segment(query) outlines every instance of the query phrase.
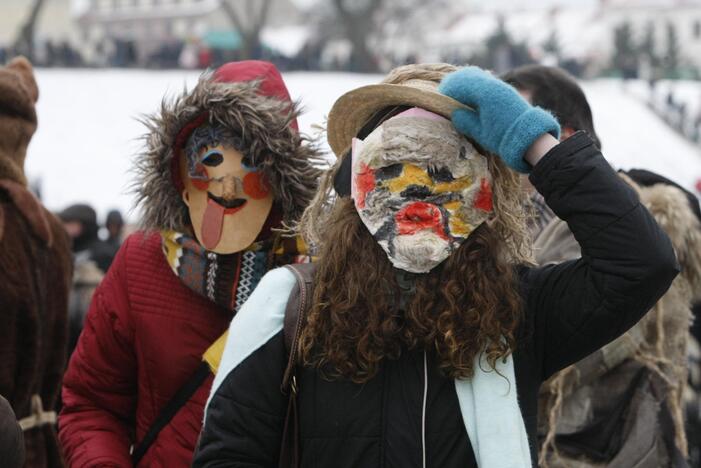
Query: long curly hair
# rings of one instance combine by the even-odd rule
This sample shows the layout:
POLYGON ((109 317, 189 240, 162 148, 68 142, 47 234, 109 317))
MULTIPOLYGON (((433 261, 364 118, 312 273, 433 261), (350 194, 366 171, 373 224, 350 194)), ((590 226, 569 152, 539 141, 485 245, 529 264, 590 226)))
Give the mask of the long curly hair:
MULTIPOLYGON (((510 242, 499 233, 514 220, 523 216, 523 211, 511 204, 506 217, 502 215, 478 227, 447 260, 427 274, 415 275, 415 291, 403 312, 399 309, 401 290, 389 259, 362 222, 351 199, 335 197, 312 226, 306 224, 305 233, 320 242, 319 260, 315 278, 312 306, 301 334, 298 349, 302 364, 319 369, 327 378, 345 378, 361 384, 375 377, 383 359, 398 359, 404 349, 421 348, 436 354, 442 374, 454 378, 468 378, 473 376, 475 357, 483 351, 489 365, 494 369, 497 359, 506 357, 515 349, 517 329, 521 320, 522 306, 513 259, 525 260, 525 256, 508 247, 526 243, 523 230, 514 224, 510 242)), ((495 158, 489 158, 496 187, 501 183, 518 190, 517 177, 495 158)), ((495 190, 495 208, 503 207, 505 200, 498 198, 502 190, 495 190)), ((320 207, 312 205, 308 210, 313 211, 320 207)))

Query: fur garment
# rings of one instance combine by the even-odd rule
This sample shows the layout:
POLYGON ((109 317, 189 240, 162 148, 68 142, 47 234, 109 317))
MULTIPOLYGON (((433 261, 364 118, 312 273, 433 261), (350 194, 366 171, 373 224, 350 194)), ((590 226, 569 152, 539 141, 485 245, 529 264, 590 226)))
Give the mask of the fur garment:
POLYGON ((295 120, 299 112, 296 104, 259 94, 257 81, 221 82, 215 80, 213 73, 204 74, 191 92, 185 91, 174 99, 163 99, 160 112, 142 119, 149 131, 144 137, 146 149, 136 160, 136 181, 134 189, 142 209, 142 227, 151 230, 170 230, 186 232, 190 224, 187 206, 182 201, 177 170, 177 140, 182 130, 193 123, 217 125, 236 131, 243 138, 246 153, 264 173, 282 210, 284 223, 295 223, 315 193, 323 161, 317 149, 296 132, 295 120))
MULTIPOLYGON (((0 70, 0 314, 2 324, 0 331, 0 392, 10 403, 18 419, 31 417, 32 401, 37 394, 42 400, 43 411, 51 411, 55 407, 66 360, 68 295, 71 281, 72 263, 68 238, 60 222, 44 208, 34 195, 27 190, 24 166, 27 147, 37 125, 35 107, 38 91, 30 63, 21 56, 0 70)), ((63 465, 54 424, 44 424, 24 431, 25 454, 25 467, 57 467, 63 465)))
MULTIPOLYGON (((553 376, 541 389, 539 407, 540 434, 546 438, 541 454, 543 466, 584 468, 613 466, 622 461, 626 463, 643 463, 641 457, 653 457, 646 452, 650 446, 658 458, 650 458, 647 462, 664 464, 675 455, 665 446, 664 438, 669 431, 669 440, 683 456, 687 449, 682 412, 682 400, 687 378, 687 345, 691 318, 690 303, 700 300, 701 288, 701 225, 691 209, 684 193, 676 187, 661 183, 646 187, 640 186, 622 173, 622 178, 638 192, 640 199, 672 241, 682 271, 671 287, 638 324, 616 340, 581 361, 553 376), (565 446, 569 434, 593 434, 598 415, 610 414, 616 409, 611 407, 615 401, 627 402, 629 412, 611 419, 628 421, 622 429, 616 431, 621 440, 608 443, 610 457, 607 462, 588 460, 581 451, 576 455, 565 446), (672 428, 667 432, 657 413, 658 401, 663 402, 672 420, 672 428)), ((560 262, 580 256, 579 249, 565 222, 554 218, 534 241, 538 263, 560 262)), ((595 437, 589 435, 587 441, 594 441, 595 437)))
MULTIPOLYGON (((0 181, 0 250, 0 295, 2 322, 0 338, 0 394, 7 398, 19 419, 30 416, 32 395, 38 394, 42 399, 44 411, 51 411, 55 407, 66 362, 68 294, 71 280, 71 258, 68 238, 59 221, 44 208, 26 188, 17 182, 6 179, 0 181)), ((55 425, 48 424, 25 431, 26 467, 57 467, 63 465, 58 444, 55 425)))

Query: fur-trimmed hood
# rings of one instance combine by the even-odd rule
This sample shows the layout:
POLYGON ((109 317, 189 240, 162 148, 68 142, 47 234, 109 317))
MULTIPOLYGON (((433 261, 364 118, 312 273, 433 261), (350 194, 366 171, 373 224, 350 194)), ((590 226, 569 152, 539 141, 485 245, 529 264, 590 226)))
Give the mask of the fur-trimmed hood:
POLYGON ((240 135, 245 147, 240 149, 262 170, 270 184, 277 204, 281 208, 284 224, 295 224, 315 193, 323 161, 317 148, 297 132, 296 118, 299 113, 298 105, 291 101, 278 70, 268 62, 248 61, 230 63, 213 72, 203 74, 195 88, 171 99, 163 98, 160 111, 142 119, 148 130, 144 138, 145 150, 137 156, 135 167, 137 178, 134 187, 142 214, 141 225, 143 229, 185 231, 190 226, 188 211, 181 197, 181 185, 178 169, 178 154, 188 135, 196 126, 209 123, 220 125, 240 135))

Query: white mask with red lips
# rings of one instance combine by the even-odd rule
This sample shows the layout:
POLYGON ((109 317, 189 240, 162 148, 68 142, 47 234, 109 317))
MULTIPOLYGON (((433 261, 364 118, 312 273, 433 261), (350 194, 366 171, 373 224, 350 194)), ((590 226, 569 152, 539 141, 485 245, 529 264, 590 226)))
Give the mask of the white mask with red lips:
POLYGON ((362 221, 385 252, 395 268, 414 273, 427 273, 448 258, 465 240, 474 229, 489 218, 492 212, 492 180, 486 157, 477 151, 471 143, 456 131, 449 120, 422 109, 412 108, 384 122, 363 140, 353 139, 351 192, 354 203, 362 221))

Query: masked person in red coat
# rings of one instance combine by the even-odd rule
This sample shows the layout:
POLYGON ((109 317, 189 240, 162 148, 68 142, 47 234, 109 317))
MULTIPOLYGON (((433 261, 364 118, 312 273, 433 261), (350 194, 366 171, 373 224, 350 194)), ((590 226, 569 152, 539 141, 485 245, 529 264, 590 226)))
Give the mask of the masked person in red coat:
POLYGON ((63 393, 64 407, 60 416, 60 439, 70 466, 189 466, 202 423, 204 406, 212 381, 210 366, 215 368, 230 320, 269 268, 303 260, 304 244, 281 234, 281 226, 295 223, 316 191, 318 152, 298 134, 296 119, 298 112, 277 69, 267 62, 246 61, 226 64, 210 74, 204 74, 194 89, 172 101, 164 100, 159 114, 147 118, 146 150, 137 161, 138 179, 135 184, 142 211, 142 229, 125 240, 102 284, 96 289, 84 329, 64 379, 63 393))

